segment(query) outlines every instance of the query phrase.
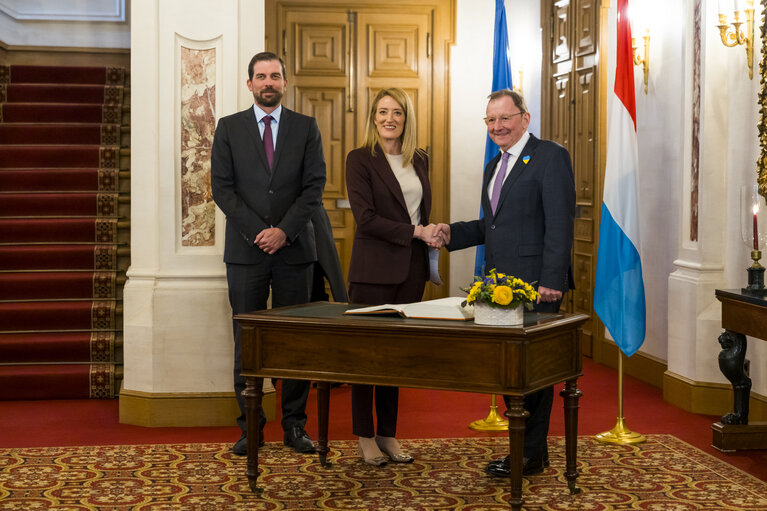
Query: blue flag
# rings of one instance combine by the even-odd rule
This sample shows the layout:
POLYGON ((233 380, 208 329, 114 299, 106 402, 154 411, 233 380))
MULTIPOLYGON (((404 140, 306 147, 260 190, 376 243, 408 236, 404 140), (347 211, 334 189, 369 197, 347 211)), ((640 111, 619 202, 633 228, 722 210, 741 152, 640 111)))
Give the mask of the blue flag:
MULTIPOLYGON (((508 34, 504 0, 496 0, 494 32, 492 92, 504 89, 512 89, 511 68, 508 55, 509 49, 508 34)), ((474 274, 480 276, 484 274, 485 254, 484 245, 479 245, 476 249, 474 274)), ((483 170, 487 165, 499 152, 499 147, 492 141, 488 135, 486 141, 486 145, 483 170)), ((480 204, 480 218, 484 218, 484 213, 480 204)), ((487 190, 481 190, 481 193, 485 194, 487 190)))

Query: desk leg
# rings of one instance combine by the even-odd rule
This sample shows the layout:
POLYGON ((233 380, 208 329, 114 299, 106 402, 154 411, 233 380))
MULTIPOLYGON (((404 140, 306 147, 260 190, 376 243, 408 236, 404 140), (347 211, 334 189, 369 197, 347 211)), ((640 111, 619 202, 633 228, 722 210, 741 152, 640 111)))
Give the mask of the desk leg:
POLYGON ((317 382, 318 418, 318 450, 321 466, 326 467, 331 465, 327 460, 327 455, 329 451, 328 446, 328 432, 329 410, 329 396, 330 382, 322 381, 324 382, 317 382))
POLYGON ((525 420, 530 414, 524 408, 522 396, 512 396, 510 399, 510 404, 504 415, 508 418, 509 423, 508 427, 510 447, 510 501, 511 509, 515 511, 521 511, 523 502, 522 495, 523 446, 524 442, 525 420))
POLYGON ((750 392, 752 384, 749 374, 750 363, 746 358, 747 340, 745 335, 730 330, 726 330, 717 338, 722 348, 718 356, 718 361, 721 372, 732 383, 734 395, 734 411, 723 416, 721 420, 722 424, 731 425, 748 424, 750 392))
POLYGON ((256 485, 259 473, 258 466, 258 453, 261 433, 259 425, 259 416, 262 405, 263 391, 263 378, 246 377, 246 384, 245 388, 242 392, 245 402, 246 419, 247 423, 246 429, 247 441, 247 466, 246 475, 250 488, 252 492, 260 493, 264 490, 256 485))
POLYGON ((564 403, 566 442, 566 467, 565 476, 567 480, 569 489, 571 494, 577 494, 582 491, 576 485, 576 480, 578 476, 577 467, 577 435, 578 417, 579 399, 583 394, 577 387, 577 379, 566 380, 565 386, 559 394, 563 397, 564 403))

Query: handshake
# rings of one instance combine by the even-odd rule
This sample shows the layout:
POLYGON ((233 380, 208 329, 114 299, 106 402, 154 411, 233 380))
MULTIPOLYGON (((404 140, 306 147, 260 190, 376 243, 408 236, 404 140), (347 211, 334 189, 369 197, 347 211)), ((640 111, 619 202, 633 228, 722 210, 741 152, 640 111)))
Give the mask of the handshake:
POLYGON ((419 225, 415 226, 413 237, 420 239, 426 243, 429 247, 438 249, 450 243, 450 226, 447 224, 441 223, 439 224, 430 224, 426 226, 419 225))

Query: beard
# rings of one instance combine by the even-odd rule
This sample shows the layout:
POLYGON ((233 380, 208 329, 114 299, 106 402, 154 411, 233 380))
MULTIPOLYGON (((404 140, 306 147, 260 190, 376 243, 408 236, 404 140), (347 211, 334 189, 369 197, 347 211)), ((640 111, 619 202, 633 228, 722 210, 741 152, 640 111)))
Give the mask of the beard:
POLYGON ((267 88, 260 91, 254 95, 256 101, 259 105, 267 107, 273 107, 279 105, 283 96, 283 94, 275 89, 271 88, 267 88), (266 93, 272 93, 273 95, 268 98, 263 95, 266 93))

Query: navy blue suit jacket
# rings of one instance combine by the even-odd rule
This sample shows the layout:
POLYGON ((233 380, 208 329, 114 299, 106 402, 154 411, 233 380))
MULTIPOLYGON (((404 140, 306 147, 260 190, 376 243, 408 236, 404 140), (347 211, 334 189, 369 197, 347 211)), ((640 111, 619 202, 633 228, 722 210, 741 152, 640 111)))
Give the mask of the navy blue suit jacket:
POLYGON ((539 139, 531 135, 503 185, 497 211, 493 215, 487 188, 501 155, 497 155, 485 168, 482 187, 482 205, 484 217, 476 221, 451 223, 451 241, 447 248, 451 251, 485 243, 486 271, 495 268, 500 272, 513 275, 531 283, 564 292, 574 287, 571 269, 571 255, 575 206, 575 193, 573 173, 569 154, 565 148, 553 142, 539 139))

